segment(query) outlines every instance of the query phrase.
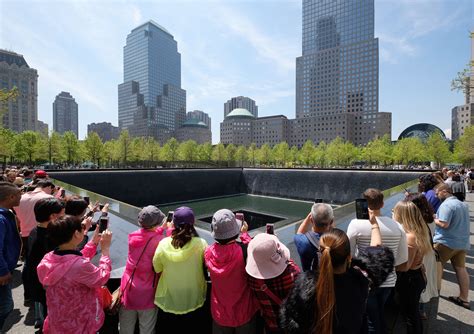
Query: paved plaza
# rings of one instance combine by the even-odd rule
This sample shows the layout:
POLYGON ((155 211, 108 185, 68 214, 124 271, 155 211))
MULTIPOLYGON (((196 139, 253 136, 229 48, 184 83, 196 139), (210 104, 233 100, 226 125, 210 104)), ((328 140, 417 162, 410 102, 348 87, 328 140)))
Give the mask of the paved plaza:
MULTIPOLYGON (((470 208, 470 231, 471 248, 467 255, 466 262, 468 273, 470 277, 470 291, 471 307, 473 310, 467 310, 448 301, 448 296, 458 295, 458 287, 453 269, 451 268, 450 264, 446 265, 444 273, 441 294, 439 298, 433 299, 427 308, 428 320, 424 321, 424 325, 425 333, 473 334, 474 332, 474 297, 474 194, 468 194, 466 200, 470 208)), ((13 293, 15 305, 15 309, 7 320, 6 327, 7 333, 18 334, 37 333, 33 326, 34 322, 34 309, 23 306, 23 286, 20 284, 21 280, 21 266, 15 270, 14 277, 14 286, 13 293)), ((393 320, 390 321, 393 333, 403 333, 402 316, 393 311, 390 318, 393 320)))

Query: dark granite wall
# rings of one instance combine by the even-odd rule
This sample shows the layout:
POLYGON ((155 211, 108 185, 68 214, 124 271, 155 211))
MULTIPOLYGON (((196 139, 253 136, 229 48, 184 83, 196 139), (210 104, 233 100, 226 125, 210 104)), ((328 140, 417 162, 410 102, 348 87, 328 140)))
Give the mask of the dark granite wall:
POLYGON ((310 170, 288 169, 233 169, 204 169, 136 170, 84 171, 65 171, 49 172, 52 177, 64 182, 131 204, 137 206, 178 202, 243 193, 256 194, 297 199, 312 200, 316 198, 323 198, 326 202, 341 203, 347 203, 359 197, 366 188, 373 187, 385 190, 417 178, 422 173, 418 172, 342 170, 310 170))
POLYGON ((114 170, 106 171, 76 171, 48 172, 51 177, 75 186, 140 207, 151 204, 158 204, 187 201, 196 199, 230 195, 245 192, 244 182, 242 180, 242 172, 240 168, 231 169, 183 169, 161 170, 114 170))
POLYGON ((288 198, 308 200, 313 200, 316 198, 321 198, 326 202, 332 202, 336 204, 348 203, 361 196, 364 190, 370 187, 385 190, 415 179, 424 173, 417 172, 354 170, 301 170, 295 169, 291 170, 279 169, 244 169, 243 172, 245 183, 247 193, 288 198))

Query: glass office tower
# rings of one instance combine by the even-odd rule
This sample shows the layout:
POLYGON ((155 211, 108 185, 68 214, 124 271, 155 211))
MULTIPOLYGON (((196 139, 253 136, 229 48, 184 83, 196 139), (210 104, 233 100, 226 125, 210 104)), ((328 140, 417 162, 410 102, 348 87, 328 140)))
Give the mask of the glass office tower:
POLYGON ((118 86, 119 98, 119 129, 129 129, 132 135, 151 132, 135 128, 145 126, 166 131, 173 131, 178 126, 186 107, 186 92, 181 89, 181 56, 177 48, 177 43, 172 35, 164 28, 151 20, 133 29, 128 36, 124 50, 124 82, 118 86))
POLYGON ((327 132, 323 140, 330 140, 343 133, 344 139, 353 141, 358 144, 366 142, 374 137, 387 132, 387 123, 380 127, 380 122, 390 122, 391 116, 386 113, 378 113, 378 39, 374 37, 374 0, 303 0, 303 27, 302 56, 296 59, 296 118, 317 117, 321 118, 316 124, 324 122, 329 123, 322 129, 327 132), (344 128, 340 126, 345 121, 344 128), (345 127, 351 127, 350 131, 345 127))

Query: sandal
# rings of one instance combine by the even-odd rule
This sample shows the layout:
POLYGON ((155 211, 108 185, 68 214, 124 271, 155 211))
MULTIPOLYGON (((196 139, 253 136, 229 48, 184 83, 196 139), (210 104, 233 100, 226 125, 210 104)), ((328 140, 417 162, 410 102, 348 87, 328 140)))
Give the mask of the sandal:
POLYGON ((470 307, 470 303, 461 299, 460 297, 454 296, 450 296, 449 295, 448 300, 456 304, 457 305, 469 310, 471 309, 470 307))

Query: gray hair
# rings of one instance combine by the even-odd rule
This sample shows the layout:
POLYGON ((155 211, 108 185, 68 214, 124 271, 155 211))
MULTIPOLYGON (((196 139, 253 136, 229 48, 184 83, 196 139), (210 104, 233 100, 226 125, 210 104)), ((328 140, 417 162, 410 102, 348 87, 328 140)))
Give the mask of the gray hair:
POLYGON ((322 203, 314 203, 311 210, 311 215, 313 223, 317 226, 322 227, 322 226, 330 224, 333 220, 334 219, 334 215, 332 207, 328 204, 322 203))

